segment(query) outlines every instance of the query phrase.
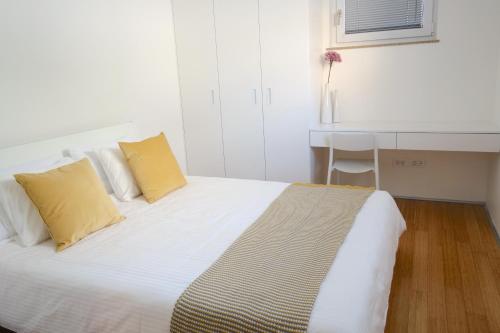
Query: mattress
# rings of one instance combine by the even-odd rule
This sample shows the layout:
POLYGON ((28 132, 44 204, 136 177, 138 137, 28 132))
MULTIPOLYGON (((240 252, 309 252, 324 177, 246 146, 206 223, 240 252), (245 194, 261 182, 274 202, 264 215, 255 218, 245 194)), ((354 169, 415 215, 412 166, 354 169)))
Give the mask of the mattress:
MULTIPOLYGON (((35 247, 23 248, 12 241, 0 244, 0 326, 19 332, 168 332, 171 317, 176 300, 194 279, 207 269, 269 205, 289 185, 284 183, 199 177, 188 177, 188 185, 150 206, 142 197, 127 203, 116 203, 126 220, 95 233, 62 252, 56 253, 51 239, 35 247)), ((321 287, 311 315, 308 332, 383 332, 384 328, 393 269, 399 236, 405 229, 405 223, 394 201, 388 193, 377 191, 372 194, 358 214, 354 223, 321 287)))

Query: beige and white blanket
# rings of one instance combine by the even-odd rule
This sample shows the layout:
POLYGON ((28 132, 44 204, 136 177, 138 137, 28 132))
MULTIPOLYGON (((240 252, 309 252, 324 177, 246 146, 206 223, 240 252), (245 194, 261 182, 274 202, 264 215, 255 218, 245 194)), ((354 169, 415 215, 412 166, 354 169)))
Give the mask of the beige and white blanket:
POLYGON ((330 268, 337 252, 351 228, 357 214, 373 191, 368 189, 343 188, 328 186, 311 186, 296 184, 289 186, 269 207, 252 226, 243 233, 210 268, 195 280, 185 291, 176 303, 171 324, 171 332, 306 332, 311 312, 321 284, 330 268))

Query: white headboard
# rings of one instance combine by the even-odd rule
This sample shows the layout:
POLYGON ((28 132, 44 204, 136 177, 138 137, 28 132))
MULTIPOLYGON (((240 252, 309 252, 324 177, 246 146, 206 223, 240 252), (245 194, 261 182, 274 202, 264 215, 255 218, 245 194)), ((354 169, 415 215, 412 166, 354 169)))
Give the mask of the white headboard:
POLYGON ((73 147, 89 147, 96 146, 119 140, 130 136, 134 137, 138 135, 136 126, 132 123, 126 123, 115 126, 92 130, 66 136, 54 138, 42 141, 31 143, 0 149, 0 169, 8 168, 20 164, 40 159, 57 154, 62 154, 63 150, 73 147))

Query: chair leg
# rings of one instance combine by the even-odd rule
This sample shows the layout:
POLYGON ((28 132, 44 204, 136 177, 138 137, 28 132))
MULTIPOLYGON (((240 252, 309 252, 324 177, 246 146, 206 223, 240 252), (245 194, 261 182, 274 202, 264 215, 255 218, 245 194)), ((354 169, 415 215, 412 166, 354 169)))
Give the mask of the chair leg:
POLYGON ((328 164, 328 172, 327 181, 327 185, 330 185, 331 183, 331 176, 333 171, 334 171, 333 167, 334 151, 332 146, 330 145, 329 149, 328 164))
POLYGON ((376 190, 380 190, 379 170, 379 161, 378 150, 379 149, 375 148, 374 153, 374 160, 375 168, 374 172, 375 178, 375 184, 376 190))

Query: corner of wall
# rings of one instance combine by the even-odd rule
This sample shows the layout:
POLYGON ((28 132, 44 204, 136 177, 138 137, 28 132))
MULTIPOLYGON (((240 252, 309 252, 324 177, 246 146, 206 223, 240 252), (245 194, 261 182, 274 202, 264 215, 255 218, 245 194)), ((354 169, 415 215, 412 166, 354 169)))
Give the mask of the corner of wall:
MULTIPOLYGON (((497 232, 497 236, 500 235, 500 153, 495 156, 491 160, 489 179, 488 187, 487 204, 487 208, 489 212, 490 217, 495 228, 497 232)), ((497 125, 500 127, 500 49, 499 47, 498 60, 497 70, 496 91, 495 89, 496 97, 496 104, 495 113, 497 125)))
POLYGON ((497 156, 494 156, 491 165, 489 180, 488 194, 487 207, 492 223, 497 231, 497 235, 500 235, 500 154, 497 154, 497 156))
MULTIPOLYGON (((309 14, 309 51, 310 73, 310 99, 311 113, 309 122, 312 125, 319 123, 320 111, 319 113, 321 98, 321 84, 323 73, 323 67, 321 61, 321 55, 327 46, 327 42, 328 34, 326 33, 329 22, 327 13, 329 9, 329 0, 308 0, 309 14)), ((310 180, 317 183, 315 169, 319 167, 318 161, 316 157, 317 149, 311 149, 310 154, 310 180)))
POLYGON ((498 126, 500 126, 500 49, 499 47, 498 58, 497 73, 496 88, 495 93, 496 91, 496 121, 498 126))
POLYGON ((329 22, 325 15, 328 11, 329 4, 327 0, 309 0, 309 51, 311 74, 311 92, 312 98, 311 103, 314 110, 314 114, 311 118, 312 123, 319 123, 319 109, 321 97, 321 81, 323 74, 323 67, 321 61, 320 62, 321 56, 327 46, 327 39, 328 34, 326 33, 329 22))

